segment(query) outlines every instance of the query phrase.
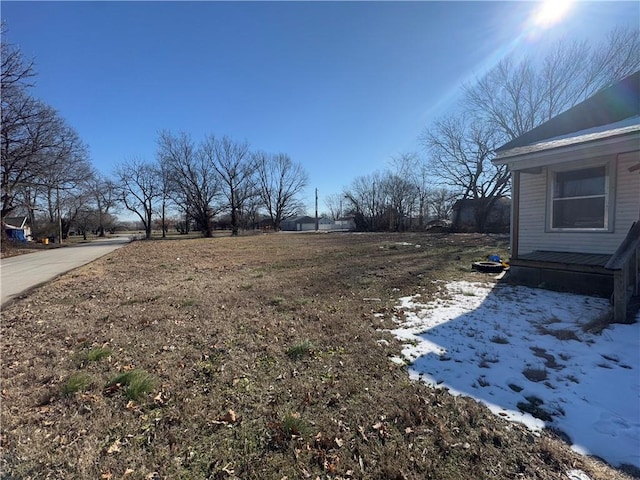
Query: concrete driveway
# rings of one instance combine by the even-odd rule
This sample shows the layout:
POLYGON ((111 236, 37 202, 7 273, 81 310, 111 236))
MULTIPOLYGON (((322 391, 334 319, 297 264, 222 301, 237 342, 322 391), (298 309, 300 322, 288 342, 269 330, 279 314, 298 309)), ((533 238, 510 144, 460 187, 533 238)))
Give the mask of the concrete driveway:
POLYGON ((0 305, 4 305, 8 301, 28 290, 73 269, 88 263, 125 245, 131 241, 131 236, 114 236, 96 240, 90 243, 43 251, 6 258, 0 261, 0 305))

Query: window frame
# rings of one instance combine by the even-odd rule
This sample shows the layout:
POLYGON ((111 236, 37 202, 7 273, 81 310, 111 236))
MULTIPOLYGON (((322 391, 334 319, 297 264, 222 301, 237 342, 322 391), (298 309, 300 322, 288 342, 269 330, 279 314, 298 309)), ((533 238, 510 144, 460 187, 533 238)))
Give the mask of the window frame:
POLYGON ((615 160, 605 159, 595 159, 577 164, 551 166, 547 169, 548 173, 547 184, 547 206, 546 213, 547 217, 546 226, 546 232, 578 232, 609 233, 614 231, 614 220, 615 176, 615 160), (601 167, 605 167, 604 218, 604 227, 554 227, 553 223, 554 219, 554 210, 556 199, 555 194, 555 190, 558 174, 574 171, 586 170, 601 167))

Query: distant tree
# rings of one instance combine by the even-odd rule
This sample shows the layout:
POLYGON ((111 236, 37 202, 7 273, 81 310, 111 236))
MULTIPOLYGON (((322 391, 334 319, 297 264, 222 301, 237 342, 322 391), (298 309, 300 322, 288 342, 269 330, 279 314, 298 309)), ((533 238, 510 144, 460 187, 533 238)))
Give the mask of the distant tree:
POLYGON ((218 199, 222 196, 221 184, 218 173, 214 167, 213 155, 196 146, 187 133, 181 133, 176 135, 164 130, 160 135, 158 141, 158 158, 166 187, 164 191, 170 195, 188 218, 183 226, 188 234, 189 219, 193 219, 205 237, 211 237, 213 233, 213 217, 222 209, 218 204, 218 199))
POLYGON ((131 211, 140 219, 145 231, 145 238, 150 240, 152 231, 152 222, 154 210, 157 202, 161 195, 161 181, 159 177, 157 165, 138 159, 131 159, 120 164, 116 169, 117 186, 119 194, 119 199, 127 210, 131 211))
POLYGON ((430 154, 432 170, 442 183, 458 194, 459 198, 468 199, 487 199, 479 203, 475 213, 477 231, 484 231, 488 216, 496 201, 509 192, 509 175, 505 166, 497 167, 491 163, 496 145, 495 131, 482 122, 472 123, 467 121, 461 116, 452 116, 436 122, 432 129, 425 132, 422 139, 430 154))
POLYGON ((257 193, 251 186, 255 169, 255 164, 250 153, 248 143, 235 141, 226 136, 220 138, 210 135, 204 141, 201 148, 204 161, 208 164, 212 165, 222 186, 222 191, 226 201, 226 208, 229 212, 232 232, 234 236, 238 235, 240 220, 240 214, 246 201, 257 193))
POLYGON ((111 227, 112 217, 109 213, 117 206, 117 189, 114 181, 95 171, 93 175, 89 180, 86 187, 89 205, 93 206, 97 220, 96 229, 99 237, 105 237, 105 230, 111 227))
POLYGON ((378 171, 368 175, 357 177, 354 179, 349 187, 345 189, 343 195, 348 205, 346 208, 355 216, 356 229, 362 231, 374 231, 386 228, 381 221, 388 206, 385 200, 385 195, 383 187, 384 175, 378 171))
POLYGON ((244 190, 239 196, 244 199, 239 206, 238 213, 238 226, 243 229, 247 230, 256 228, 261 210, 263 206, 261 198, 258 193, 257 179, 253 178, 252 181, 245 183, 244 190))
POLYGON ((432 217, 437 220, 446 220, 450 219, 453 211, 453 206, 456 200, 456 195, 446 188, 441 187, 432 191, 430 195, 430 200, 432 217))
POLYGON ((417 190, 415 184, 404 176, 387 172, 381 184, 384 201, 388 225, 388 229, 392 231, 399 231, 404 230, 410 226, 411 214, 417 202, 417 190))
POLYGON ((266 210, 276 231, 280 230, 281 224, 284 219, 294 215, 302 209, 302 203, 298 196, 308 184, 308 176, 301 164, 293 162, 287 154, 270 155, 263 152, 259 152, 254 155, 257 176, 257 182, 262 205, 266 210))
POLYGON ((77 230, 77 233, 81 234, 84 240, 87 240, 87 234, 93 230, 97 230, 100 222, 98 213, 96 210, 88 209, 82 209, 77 212, 73 224, 77 230))
POLYGON ((410 215, 415 214, 418 218, 418 229, 424 228, 424 221, 428 214, 428 204, 430 195, 433 189, 433 179, 430 173, 430 168, 428 163, 415 152, 411 152, 392 157, 392 168, 396 175, 404 179, 412 185, 410 192, 412 196, 412 201, 405 200, 405 204, 417 207, 417 211, 408 213, 410 215))
POLYGON ((343 215, 343 204, 344 196, 341 194, 333 194, 327 196, 324 201, 325 207, 329 210, 326 214, 327 217, 333 220, 339 220, 343 215))

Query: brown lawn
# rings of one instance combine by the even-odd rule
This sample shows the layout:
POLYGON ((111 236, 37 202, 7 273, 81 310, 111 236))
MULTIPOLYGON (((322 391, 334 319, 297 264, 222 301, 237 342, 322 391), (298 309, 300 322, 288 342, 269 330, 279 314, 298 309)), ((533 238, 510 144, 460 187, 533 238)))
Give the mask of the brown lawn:
POLYGON ((578 456, 550 432, 538 436, 496 417, 480 404, 409 380, 406 369, 389 361, 400 353, 401 346, 386 330, 393 327, 392 313, 399 297, 416 293, 434 295, 434 280, 492 278, 470 270, 471 262, 495 253, 507 257, 507 239, 503 236, 428 234, 276 234, 226 238, 136 242, 32 292, 2 310, 1 478, 110 479, 292 479, 304 478, 429 479, 559 479, 574 467, 584 470, 592 479, 629 478, 594 459, 578 456))

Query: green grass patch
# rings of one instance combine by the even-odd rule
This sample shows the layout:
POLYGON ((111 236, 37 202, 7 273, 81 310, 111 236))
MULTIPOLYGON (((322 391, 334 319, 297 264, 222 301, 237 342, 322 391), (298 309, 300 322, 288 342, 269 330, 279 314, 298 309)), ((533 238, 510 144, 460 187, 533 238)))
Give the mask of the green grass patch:
POLYGON ((293 360, 298 360, 310 355, 313 349, 313 344, 309 340, 305 340, 289 347, 286 352, 287 356, 293 360))
POLYGON ((105 358, 109 357, 113 352, 109 349, 100 347, 96 348, 90 350, 86 355, 86 360, 90 362, 97 362, 105 358))
POLYGON ((126 397, 133 401, 138 400, 155 389, 157 382, 153 376, 141 369, 133 369, 117 375, 110 380, 107 385, 107 388, 114 387, 120 387, 123 391, 126 397))
POLYGON ((91 377, 87 374, 82 372, 78 372, 71 375, 62 387, 61 391, 63 395, 68 396, 74 395, 79 392, 83 392, 91 385, 92 381, 91 377))

